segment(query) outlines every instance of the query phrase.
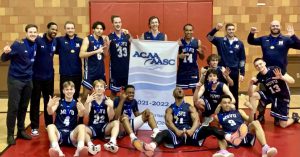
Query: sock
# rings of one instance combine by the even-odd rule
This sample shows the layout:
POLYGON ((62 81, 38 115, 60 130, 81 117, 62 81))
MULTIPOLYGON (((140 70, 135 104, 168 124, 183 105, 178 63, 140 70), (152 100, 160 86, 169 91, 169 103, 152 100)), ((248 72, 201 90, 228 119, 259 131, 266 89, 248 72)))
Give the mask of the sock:
POLYGON ((134 133, 130 133, 130 136, 129 134, 131 141, 132 141, 137 138, 135 134, 134 133))
POLYGON ((116 137, 111 137, 110 139, 110 143, 111 142, 114 144, 116 144, 116 137))
POLYGON ((267 151, 269 147, 266 143, 262 148, 263 153, 267 153, 267 151))
POLYGON ((51 148, 55 148, 58 147, 59 149, 59 145, 58 142, 51 142, 50 146, 51 148))
POLYGON ((83 148, 84 146, 84 141, 78 141, 77 145, 77 149, 83 148))
POLYGON ((158 133, 160 130, 158 128, 154 128, 153 131, 154 133, 158 133))
POLYGON ((92 147, 94 144, 90 141, 88 142, 87 143, 88 147, 92 147))
POLYGON ((150 146, 155 149, 156 147, 156 145, 153 141, 152 143, 151 141, 150 146))

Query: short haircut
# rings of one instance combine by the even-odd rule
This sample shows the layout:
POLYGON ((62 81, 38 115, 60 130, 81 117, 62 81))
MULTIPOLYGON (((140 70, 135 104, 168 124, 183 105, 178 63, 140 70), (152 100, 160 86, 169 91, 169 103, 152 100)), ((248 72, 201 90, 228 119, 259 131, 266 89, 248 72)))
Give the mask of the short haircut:
POLYGON ((98 25, 101 25, 104 31, 105 29, 105 24, 104 23, 100 21, 97 21, 93 23, 92 28, 92 29, 96 29, 98 25))
POLYGON ((38 29, 37 25, 33 24, 27 24, 25 28, 25 32, 28 32, 28 29, 33 27, 37 29, 38 31, 38 29))
POLYGON ((93 83, 93 87, 94 87, 99 83, 104 85, 105 88, 106 86, 106 82, 101 79, 97 80, 96 79, 93 83))
POLYGON ((259 58, 255 58, 253 62, 254 65, 255 63, 256 62, 260 60, 264 61, 263 58, 257 57, 259 58))
POLYGON ((183 28, 184 31, 185 29, 185 27, 188 26, 192 26, 190 27, 194 28, 192 24, 188 23, 189 24, 185 24, 183 28))
POLYGON ((150 25, 151 21, 154 19, 158 19, 158 23, 160 23, 160 21, 158 17, 156 16, 152 16, 150 17, 149 17, 148 21, 148 25, 150 25))
POLYGON ((218 73, 217 69, 209 68, 211 69, 208 69, 206 74, 207 76, 211 74, 213 74, 217 75, 218 73))
POLYGON ((56 25, 57 27, 57 24, 53 22, 49 22, 47 25, 47 29, 51 29, 49 28, 53 25, 56 25))
POLYGON ((230 99, 231 102, 232 100, 232 98, 228 95, 224 94, 226 95, 222 95, 220 99, 221 102, 223 98, 224 99, 227 98, 230 99))
POLYGON ((234 26, 234 27, 236 26, 232 23, 227 23, 225 27, 226 31, 229 26, 234 26))
POLYGON ((75 23, 71 21, 66 21, 64 25, 64 27, 65 29, 67 24, 72 24, 74 27, 75 29, 75 23))
POLYGON ((129 84, 128 86, 127 84, 124 88, 125 92, 128 88, 131 88, 135 89, 135 87, 134 86, 129 84))
POLYGON ((120 18, 120 16, 116 15, 112 15, 111 18, 111 22, 113 23, 115 18, 120 18))
POLYGON ((219 62, 221 57, 219 55, 215 54, 212 54, 208 56, 207 61, 208 66, 210 62, 211 61, 215 59, 217 59, 219 62))
POLYGON ((75 86, 73 82, 71 81, 67 81, 63 83, 63 89, 64 89, 70 86, 73 88, 75 88, 75 86))

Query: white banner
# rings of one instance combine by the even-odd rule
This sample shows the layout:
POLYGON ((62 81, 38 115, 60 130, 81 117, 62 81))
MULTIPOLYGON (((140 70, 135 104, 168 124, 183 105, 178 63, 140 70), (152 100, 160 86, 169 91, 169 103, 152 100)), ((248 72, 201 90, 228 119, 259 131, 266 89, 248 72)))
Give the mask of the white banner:
MULTIPOLYGON (((176 86, 177 59, 178 50, 179 46, 177 42, 163 41, 150 41, 138 40, 134 39, 131 43, 130 53, 129 74, 128 83, 135 86, 135 98, 138 102, 138 107, 140 112, 148 108, 154 115, 158 125, 159 129, 166 129, 164 117, 166 108, 170 106, 174 102, 173 93, 172 95, 173 90, 176 86)), ((151 130, 146 122, 141 129, 146 130, 151 130)))

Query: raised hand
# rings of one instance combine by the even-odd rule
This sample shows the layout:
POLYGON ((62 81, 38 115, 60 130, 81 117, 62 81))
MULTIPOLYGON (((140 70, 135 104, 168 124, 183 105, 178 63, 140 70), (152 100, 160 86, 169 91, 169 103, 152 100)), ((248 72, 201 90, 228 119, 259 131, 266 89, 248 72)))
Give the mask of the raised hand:
POLYGON ((11 52, 11 48, 9 44, 10 43, 6 43, 6 45, 3 49, 3 51, 6 55, 7 54, 11 52))
POLYGON ((90 95, 88 94, 87 98, 85 103, 91 103, 94 99, 95 101, 96 95, 96 93, 94 92, 90 95))
POLYGON ((281 72, 281 69, 277 68, 273 70, 273 72, 275 75, 276 76, 271 78, 273 79, 282 79, 283 76, 281 72))
POLYGON ((223 25, 222 23, 217 23, 216 28, 218 31, 222 29, 223 25))
POLYGON ((231 72, 230 68, 228 67, 226 67, 223 73, 225 76, 226 77, 228 77, 231 72))
POLYGON ((60 99, 61 98, 54 96, 53 98, 50 94, 49 96, 49 101, 48 101, 51 105, 55 105, 60 99))
POLYGON ((81 98, 78 98, 77 100, 77 104, 76 105, 78 110, 83 111, 81 110, 85 110, 85 108, 81 101, 81 98))
POLYGON ((291 36, 295 34, 295 33, 294 29, 292 25, 288 25, 287 28, 287 36, 291 36))
POLYGON ((113 104, 114 105, 112 100, 110 98, 106 97, 105 104, 106 105, 109 107, 113 108, 113 104))
POLYGON ((126 29, 121 29, 121 30, 125 35, 129 34, 129 31, 126 29))
POLYGON ((124 92, 120 95, 120 100, 126 101, 125 100, 127 99, 128 95, 124 92))
POLYGON ((260 32, 259 31, 258 32, 256 27, 251 27, 250 32, 253 34, 260 32))

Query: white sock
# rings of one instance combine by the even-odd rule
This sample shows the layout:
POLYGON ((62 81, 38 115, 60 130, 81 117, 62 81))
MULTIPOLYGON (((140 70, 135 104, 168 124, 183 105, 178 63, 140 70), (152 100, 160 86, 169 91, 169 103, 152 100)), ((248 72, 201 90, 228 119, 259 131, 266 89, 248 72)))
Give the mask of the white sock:
POLYGON ((89 147, 90 147, 94 145, 90 140, 87 144, 88 146, 89 147))
POLYGON ((77 149, 83 148, 84 146, 84 141, 78 141, 77 145, 77 149))
POLYGON ((116 144, 116 137, 111 137, 110 139, 110 143, 111 142, 114 144, 116 144))
POLYGON ((50 146, 51 148, 55 148, 58 147, 59 149, 59 145, 58 142, 51 142, 50 146))
POLYGON ((156 144, 153 142, 151 142, 150 145, 152 147, 155 149, 156 148, 156 144))
POLYGON ((129 135, 132 142, 135 138, 137 138, 135 134, 133 133, 132 133, 129 135))
POLYGON ((158 133, 160 130, 158 128, 154 128, 153 131, 154 133, 158 133))

